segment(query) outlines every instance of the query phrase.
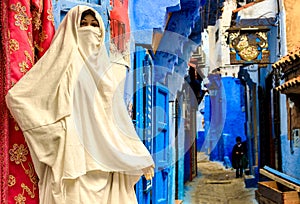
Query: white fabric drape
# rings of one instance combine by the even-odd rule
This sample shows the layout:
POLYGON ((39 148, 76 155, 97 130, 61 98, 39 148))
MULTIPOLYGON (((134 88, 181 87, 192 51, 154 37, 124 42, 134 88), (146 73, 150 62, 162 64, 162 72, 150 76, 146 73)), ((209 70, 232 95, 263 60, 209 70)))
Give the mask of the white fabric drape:
POLYGON ((7 105, 23 132, 31 152, 36 172, 39 177, 40 203, 46 204, 60 203, 102 203, 106 204, 129 203, 136 203, 133 186, 142 174, 141 170, 154 164, 151 156, 137 135, 126 108, 123 98, 124 85, 126 73, 126 66, 121 59, 109 60, 104 43, 105 33, 103 21, 98 13, 92 8, 85 6, 76 6, 70 10, 63 20, 57 31, 50 47, 45 54, 35 65, 9 92, 6 97, 7 105), (101 29, 88 27, 80 28, 81 13, 88 9, 94 10, 101 29), (94 39, 87 43, 86 39, 94 39), (81 38, 77 36, 85 36, 86 38, 81 38), (89 46, 87 44, 95 42, 89 46))

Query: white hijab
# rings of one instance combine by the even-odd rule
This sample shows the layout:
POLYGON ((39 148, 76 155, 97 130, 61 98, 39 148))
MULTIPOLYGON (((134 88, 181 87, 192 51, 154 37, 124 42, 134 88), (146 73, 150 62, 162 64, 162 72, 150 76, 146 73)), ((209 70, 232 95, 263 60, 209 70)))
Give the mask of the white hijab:
POLYGON ((109 59, 104 43, 105 33, 103 21, 99 14, 92 8, 85 6, 76 6, 69 11, 63 20, 56 33, 50 47, 46 53, 24 77, 11 89, 6 97, 7 104, 13 116, 23 131, 31 130, 54 123, 65 118, 71 118, 75 127, 75 132, 85 149, 97 162, 103 171, 139 172, 143 168, 153 165, 153 159, 137 135, 128 113, 123 99, 124 83, 126 71, 124 60, 120 59, 113 62, 109 59), (88 9, 94 11, 100 27, 80 27, 81 13, 88 9))

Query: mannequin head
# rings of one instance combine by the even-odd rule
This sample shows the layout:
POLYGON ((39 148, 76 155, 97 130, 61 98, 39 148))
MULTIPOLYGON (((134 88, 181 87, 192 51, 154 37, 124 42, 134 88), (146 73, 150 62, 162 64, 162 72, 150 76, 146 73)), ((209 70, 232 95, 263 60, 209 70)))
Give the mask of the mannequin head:
POLYGON ((80 22, 80 27, 88 26, 99 27, 99 23, 96 18, 95 14, 92 10, 88 9, 89 10, 84 11, 82 14, 80 22))

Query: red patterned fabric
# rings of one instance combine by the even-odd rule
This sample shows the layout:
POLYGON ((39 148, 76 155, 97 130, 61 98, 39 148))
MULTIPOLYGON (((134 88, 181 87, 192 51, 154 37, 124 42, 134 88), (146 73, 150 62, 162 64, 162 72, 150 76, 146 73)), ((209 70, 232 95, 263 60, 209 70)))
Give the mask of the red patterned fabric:
MULTIPOLYGON (((36 60, 44 54, 50 44, 54 34, 54 23, 51 0, 34 0, 30 1, 26 0, 2 0, 1 10, 7 14, 1 13, 1 21, 3 22, 8 18, 8 26, 1 28, 1 37, 7 35, 8 39, 3 39, 1 43, 8 49, 1 52, 1 59, 7 59, 6 62, 1 62, 1 105, 4 104, 4 97, 7 90, 17 82, 32 67, 36 60), (3 91, 3 87, 8 87, 3 91)), ((6 154, 0 156, 4 158, 1 164, 1 203, 22 204, 31 203, 39 203, 38 194, 37 177, 35 173, 29 151, 22 133, 13 118, 9 116, 6 107, 1 107, 4 111, 0 112, 6 114, 0 119, 4 121, 4 138, 1 131, 1 146, 6 154)))
POLYGON ((119 51, 129 51, 130 48, 129 48, 127 44, 129 40, 130 36, 130 28, 128 12, 128 0, 116 1, 118 0, 114 0, 110 2, 112 3, 110 4, 114 7, 113 8, 110 13, 111 23, 111 34, 112 42, 114 42, 117 47, 119 51))
POLYGON ((1 178, 0 187, 0 203, 6 204, 8 199, 8 173, 9 175, 8 166, 8 139, 9 135, 8 130, 8 111, 5 104, 5 95, 7 91, 7 78, 9 67, 9 62, 7 56, 8 50, 7 52, 8 46, 8 34, 7 36, 8 24, 7 11, 6 7, 8 3, 8 0, 2 0, 0 3, 0 43, 1 41, 0 50, 0 107, 0 163, 0 171, 1 175, 0 180, 1 178))

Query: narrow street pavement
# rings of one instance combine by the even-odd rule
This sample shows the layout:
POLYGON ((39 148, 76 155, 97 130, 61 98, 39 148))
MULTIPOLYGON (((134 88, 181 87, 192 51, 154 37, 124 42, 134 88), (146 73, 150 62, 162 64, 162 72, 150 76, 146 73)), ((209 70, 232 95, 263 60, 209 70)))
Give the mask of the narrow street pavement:
POLYGON ((257 204, 257 201, 255 199, 255 188, 245 188, 245 184, 243 178, 236 179, 234 169, 227 169, 219 162, 215 162, 209 161, 208 156, 203 153, 198 153, 198 177, 191 182, 187 183, 185 187, 185 196, 183 204, 257 204))

